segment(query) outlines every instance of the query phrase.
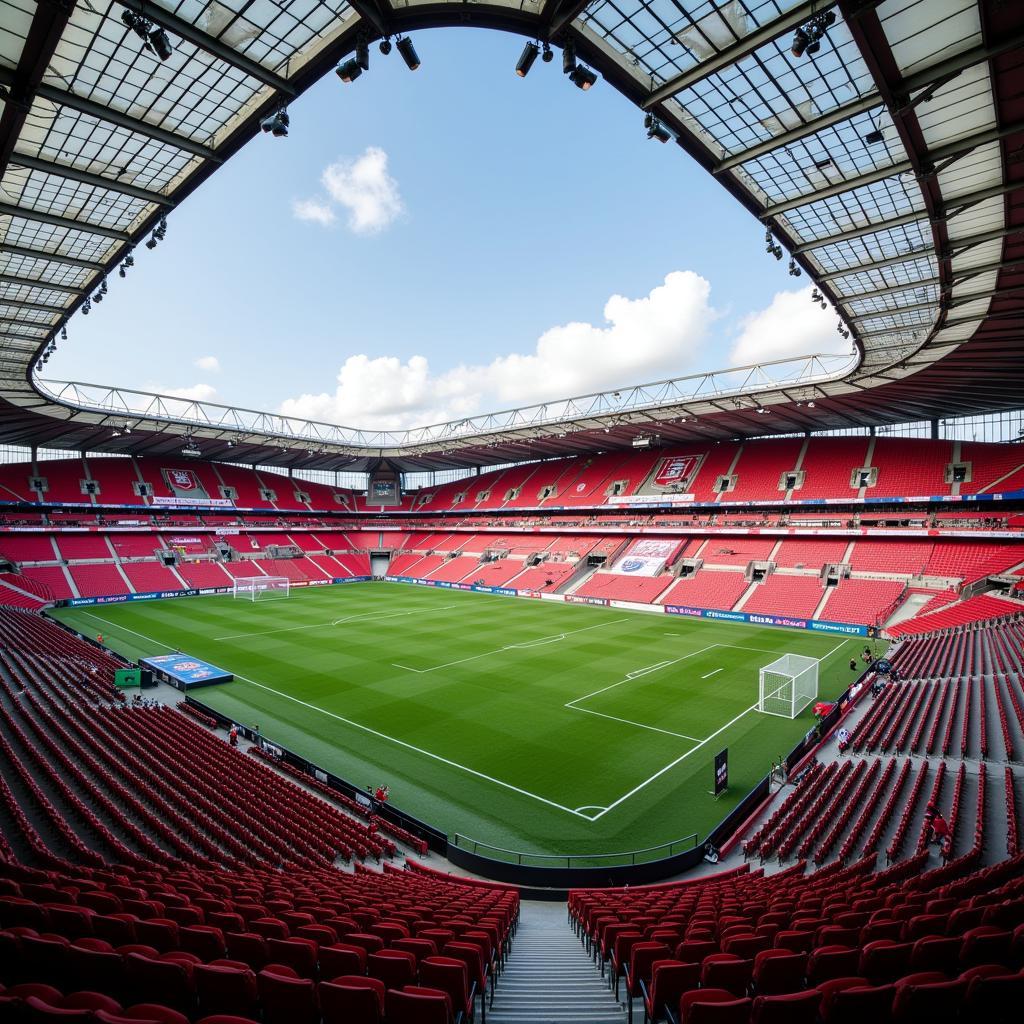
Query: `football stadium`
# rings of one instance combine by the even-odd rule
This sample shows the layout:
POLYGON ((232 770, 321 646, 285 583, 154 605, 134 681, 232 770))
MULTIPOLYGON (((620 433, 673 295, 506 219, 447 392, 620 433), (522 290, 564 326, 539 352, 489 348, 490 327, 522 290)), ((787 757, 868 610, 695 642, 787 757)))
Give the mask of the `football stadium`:
POLYGON ((1024 985, 1024 310, 1024 5, 1004 0, 492 0, 0 0, 0 1021, 114 1024, 884 1024, 1016 1022, 1024 985), (640 300, 614 293, 597 328, 580 312, 619 276, 632 296, 665 259, 691 261, 640 300), (329 159, 314 197, 297 178, 329 159), (342 358, 336 394, 316 383, 342 358))

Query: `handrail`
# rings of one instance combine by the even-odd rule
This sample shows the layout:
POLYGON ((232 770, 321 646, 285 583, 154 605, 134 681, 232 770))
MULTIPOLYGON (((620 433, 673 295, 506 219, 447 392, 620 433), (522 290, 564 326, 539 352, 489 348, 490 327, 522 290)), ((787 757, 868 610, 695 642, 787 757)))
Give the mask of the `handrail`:
MULTIPOLYGON (((450 844, 476 854, 489 853, 503 854, 516 858, 514 862, 519 865, 525 864, 524 857, 531 861, 552 862, 564 867, 583 866, 580 862, 606 862, 610 860, 616 860, 618 864, 636 864, 639 856, 665 851, 665 856, 671 856, 677 852, 676 848, 686 844, 683 848, 688 850, 695 849, 698 844, 698 834, 694 833, 676 840, 643 849, 613 853, 565 854, 544 854, 513 850, 496 846, 473 839, 456 832, 449 839, 450 844)), ((659 858, 647 858, 653 860, 659 858)))

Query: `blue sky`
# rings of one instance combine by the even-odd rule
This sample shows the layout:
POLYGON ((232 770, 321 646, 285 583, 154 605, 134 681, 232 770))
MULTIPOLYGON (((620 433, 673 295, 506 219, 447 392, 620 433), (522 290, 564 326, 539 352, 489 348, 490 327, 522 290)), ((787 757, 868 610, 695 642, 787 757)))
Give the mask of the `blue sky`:
POLYGON ((371 48, 371 71, 347 86, 331 74, 292 106, 289 139, 255 139, 170 216, 167 239, 153 252, 140 248, 128 279, 112 279, 109 296, 86 318, 76 316, 47 376, 167 391, 365 426, 399 426, 781 355, 841 349, 833 314, 817 311, 805 293, 811 289, 764 252, 761 227, 678 147, 646 140, 641 113, 603 81, 584 94, 562 76, 560 61, 537 63, 524 81, 512 72, 524 40, 499 32, 445 29, 415 35, 423 66, 411 74, 395 51, 387 59, 371 48))

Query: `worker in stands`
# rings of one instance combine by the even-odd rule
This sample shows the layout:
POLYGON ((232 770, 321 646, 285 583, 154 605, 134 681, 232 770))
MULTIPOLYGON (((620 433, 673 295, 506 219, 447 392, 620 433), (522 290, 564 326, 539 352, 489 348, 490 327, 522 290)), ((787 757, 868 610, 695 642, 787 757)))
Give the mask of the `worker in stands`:
POLYGON ((96 639, 97 643, 102 645, 104 641, 103 634, 99 632, 96 636, 96 639))
POLYGON ((237 747, 238 739, 238 729, 236 725, 232 725, 231 729, 229 733, 229 742, 232 747, 237 747))
POLYGON ((947 840, 951 840, 951 830, 948 822, 940 812, 936 811, 931 821, 931 829, 930 842, 937 842, 940 847, 940 851, 947 840))

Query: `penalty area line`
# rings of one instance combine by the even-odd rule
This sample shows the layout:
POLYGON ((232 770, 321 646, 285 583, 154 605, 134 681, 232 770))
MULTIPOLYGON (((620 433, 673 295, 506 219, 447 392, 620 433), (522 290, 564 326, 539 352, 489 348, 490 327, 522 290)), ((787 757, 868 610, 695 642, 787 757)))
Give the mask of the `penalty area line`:
POLYGON ((708 679, 712 677, 723 670, 722 668, 718 668, 701 677, 702 681, 708 679))

